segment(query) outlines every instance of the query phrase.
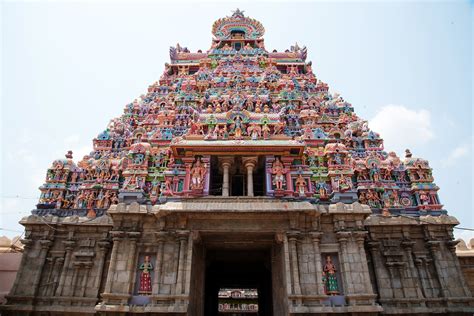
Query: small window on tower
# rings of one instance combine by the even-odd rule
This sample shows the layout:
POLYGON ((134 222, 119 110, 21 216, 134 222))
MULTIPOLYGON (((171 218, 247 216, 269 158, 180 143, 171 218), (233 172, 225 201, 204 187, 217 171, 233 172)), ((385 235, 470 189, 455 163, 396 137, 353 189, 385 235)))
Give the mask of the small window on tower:
POLYGON ((238 42, 234 43, 234 48, 237 52, 238 51, 242 48, 242 43, 238 42))
POLYGON ((243 31, 237 30, 235 30, 231 32, 231 38, 234 39, 244 39, 245 37, 245 32, 243 31))

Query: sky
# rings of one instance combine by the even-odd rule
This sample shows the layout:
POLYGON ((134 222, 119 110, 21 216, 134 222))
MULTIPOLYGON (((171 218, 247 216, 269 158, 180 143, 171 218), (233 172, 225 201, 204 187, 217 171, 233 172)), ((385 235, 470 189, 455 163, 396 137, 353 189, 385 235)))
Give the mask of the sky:
MULTIPOLYGON (((385 139, 385 149, 404 157, 404 149, 409 148, 415 157, 429 159, 439 189, 439 196, 446 209, 461 222, 460 227, 474 228, 473 188, 472 184, 473 172, 472 53, 473 3, 460 1, 436 2, 421 1, 360 2, 354 1, 303 2, 263 1, 228 2, 74 1, 4 1, 0 3, 1 17, 1 79, 0 234, 12 237, 20 234, 23 229, 17 222, 35 207, 47 169, 53 160, 64 157, 67 150, 72 150, 76 161, 92 149, 92 139, 104 130, 110 119, 121 115, 125 105, 146 92, 148 85, 159 79, 169 58, 169 47, 179 43, 193 51, 210 49, 212 23, 219 18, 230 15, 237 8, 261 22, 266 29, 265 42, 267 50, 285 50, 295 43, 306 46, 316 76, 351 103, 359 116, 369 121, 369 126, 385 139)), ((468 240, 474 237, 474 232, 455 230, 455 236, 468 240)))

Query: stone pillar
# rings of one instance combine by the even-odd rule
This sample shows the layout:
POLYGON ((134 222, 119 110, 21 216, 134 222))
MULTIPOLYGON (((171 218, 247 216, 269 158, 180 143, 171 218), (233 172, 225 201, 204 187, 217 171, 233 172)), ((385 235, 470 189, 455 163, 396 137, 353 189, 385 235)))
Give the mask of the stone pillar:
POLYGON ((178 231, 179 247, 178 269, 177 279, 176 284, 175 294, 178 295, 182 294, 183 290, 183 286, 184 268, 185 264, 184 260, 186 251, 186 243, 189 232, 187 231, 178 231))
POLYGON ((416 266, 415 268, 414 260, 412 254, 412 250, 415 243, 414 241, 413 241, 406 240, 401 242, 401 245, 404 250, 408 264, 408 269, 403 269, 406 271, 407 275, 408 278, 411 279, 416 290, 417 296, 418 298, 422 298, 424 297, 423 293, 421 289, 419 276, 418 275, 416 266))
POLYGON ((80 289, 80 295, 78 296, 84 297, 85 295, 86 290, 90 272, 91 268, 93 264, 92 262, 87 262, 83 264, 84 273, 81 286, 80 289))
MULTIPOLYGON (((287 191, 292 193, 293 191, 294 193, 293 184, 290 171, 287 172, 286 174, 287 190, 287 191)), ((289 170, 289 168, 287 169, 288 170, 289 170)), ((286 166, 284 167, 286 168, 286 166)))
POLYGON ((231 168, 233 161, 234 163, 234 158, 225 156, 223 157, 219 157, 218 160, 220 164, 222 171, 223 177, 222 192, 222 196, 227 197, 230 195, 229 189, 230 185, 229 183, 230 171, 230 166, 231 168))
POLYGON ((293 232, 288 232, 289 245, 291 264, 291 273, 293 281, 293 294, 297 295, 301 295, 301 290, 299 274, 298 263, 298 258, 297 249, 296 245, 299 234, 299 232, 295 231, 291 231, 293 232))
POLYGON ((127 264, 127 271, 129 272, 128 277, 129 283, 128 294, 132 293, 133 292, 134 280, 134 275, 136 271, 136 260, 137 250, 136 252, 137 244, 137 240, 141 233, 139 232, 129 232, 128 231, 127 236, 130 240, 129 257, 127 264))
POLYGON ((255 157, 243 157, 242 161, 247 171, 247 196, 252 197, 254 196, 253 179, 253 171, 257 163, 257 158, 255 157))
POLYGON ((381 247, 381 241, 371 241, 368 243, 370 250, 374 267, 375 277, 377 284, 379 294, 380 298, 385 299, 394 297, 393 288, 390 284, 392 284, 391 276, 387 273, 387 269, 386 269, 382 258, 381 247))
POLYGON ((104 270, 104 266, 106 254, 108 249, 110 246, 110 242, 106 241, 100 241, 99 243, 98 241, 99 249, 99 255, 97 269, 97 273, 96 278, 94 283, 94 287, 96 292, 97 297, 100 293, 100 286, 104 270))
POLYGON ((247 196, 252 197, 254 196, 253 187, 253 166, 252 164, 248 164, 246 165, 247 171, 247 196))
POLYGON ((317 294, 321 295, 325 294, 323 281, 322 276, 323 272, 322 267, 321 257, 320 246, 320 239, 323 234, 322 232, 311 232, 310 235, 312 239, 313 244, 314 260, 316 277, 317 289, 317 294))
POLYGON ((223 176, 222 195, 222 196, 227 197, 229 196, 229 170, 231 165, 230 162, 226 161, 224 161, 223 163, 222 161, 223 176))
POLYGON ((358 248, 357 248, 359 253, 360 259, 361 264, 363 269, 362 274, 365 286, 365 293, 368 294, 373 294, 373 289, 372 284, 370 279, 368 263, 367 262, 367 257, 364 246, 364 243, 367 232, 355 232, 354 235, 358 248))
POLYGON ((453 261, 456 268, 457 274, 461 285, 465 296, 467 297, 471 297, 472 295, 468 285, 464 277, 463 272, 461 268, 459 260, 456 254, 456 246, 458 243, 458 241, 452 240, 446 242, 446 245, 450 252, 453 261))
POLYGON ((288 239, 287 235, 284 235, 283 238, 284 258, 285 271, 286 279, 287 291, 287 295, 291 295, 293 293, 292 288, 293 288, 292 283, 290 257, 290 251, 289 246, 288 239))
POLYGON ((191 168, 195 158, 193 157, 183 157, 182 159, 185 165, 186 171, 186 175, 185 175, 183 191, 188 191, 190 190, 191 174, 191 168))
POLYGON ((195 231, 191 233, 190 233, 188 238, 187 245, 187 252, 186 256, 185 269, 184 267, 185 272, 184 277, 185 275, 184 290, 184 294, 188 294, 189 296, 191 284, 191 273, 193 256, 193 252, 194 240, 199 237, 199 233, 195 231))
POLYGON ((44 296, 45 297, 49 296, 50 288, 54 285, 51 280, 56 263, 55 257, 47 257, 46 260, 47 266, 50 266, 45 268, 45 270, 48 270, 48 273, 45 279, 45 284, 41 287, 40 296, 44 296))
POLYGON ((66 240, 68 241, 62 241, 65 246, 66 253, 64 262, 60 276, 59 283, 58 287, 56 291, 56 296, 62 296, 63 294, 63 290, 67 273, 67 272, 70 267, 70 265, 72 253, 73 247, 74 249, 75 242, 70 240, 66 240))
POLYGON ((119 249, 122 238, 123 232, 119 231, 112 231, 111 234, 113 238, 113 245, 112 250, 109 267, 107 277, 104 293, 111 293, 111 290, 114 277, 116 269, 117 254, 119 249))
POLYGON ((79 274, 80 268, 80 264, 82 263, 77 262, 73 262, 74 270, 73 275, 72 282, 69 288, 69 291, 66 291, 70 293, 69 296, 75 296, 76 291, 77 287, 77 279, 79 274))
POLYGON ((52 280, 53 285, 48 292, 48 296, 55 296, 56 288, 57 290, 60 275, 61 269, 64 263, 64 258, 62 257, 58 257, 60 258, 56 258, 55 262, 55 266, 53 276, 53 282, 52 280))
POLYGON ((430 251, 433 258, 433 262, 435 267, 439 282, 440 286, 440 290, 443 297, 450 297, 447 287, 446 281, 443 272, 443 268, 441 264, 442 259, 440 253, 440 243, 442 242, 435 240, 430 240, 432 241, 427 241, 426 243, 430 251))
POLYGON ((420 258, 418 258, 414 260, 414 264, 415 264, 417 271, 416 269, 417 278, 420 280, 421 284, 421 289, 423 297, 429 297, 428 292, 427 294, 427 289, 430 288, 426 283, 426 278, 424 274, 424 260, 420 258))
POLYGON ((48 240, 39 240, 40 246, 41 248, 38 262, 40 263, 38 267, 37 268, 36 273, 34 277, 32 286, 33 288, 33 294, 34 298, 37 295, 41 278, 41 277, 46 260, 46 257, 49 249, 52 243, 52 241, 48 240))
POLYGON ((163 259, 164 242, 167 233, 162 231, 158 232, 155 232, 155 237, 158 244, 158 247, 156 255, 155 266, 155 270, 153 282, 152 287, 152 294, 157 295, 159 292, 159 288, 161 284, 161 275, 163 259))
POLYGON ((286 157, 282 157, 281 160, 283 164, 285 169, 287 170, 286 177, 286 193, 292 195, 294 191, 293 183, 291 175, 291 166, 293 158, 286 157))
POLYGON ((352 279, 351 274, 350 262, 348 261, 349 255, 347 251, 347 242, 350 236, 351 232, 338 232, 336 233, 340 248, 339 257, 339 261, 341 268, 342 272, 341 274, 344 287, 344 291, 346 295, 348 294, 352 294, 355 292, 353 287, 353 283, 352 279))

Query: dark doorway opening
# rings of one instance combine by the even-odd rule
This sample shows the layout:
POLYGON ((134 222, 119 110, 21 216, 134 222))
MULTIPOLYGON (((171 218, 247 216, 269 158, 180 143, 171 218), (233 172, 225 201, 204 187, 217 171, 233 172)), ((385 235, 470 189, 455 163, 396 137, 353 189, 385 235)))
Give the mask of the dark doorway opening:
POLYGON ((266 182, 265 166, 264 161, 265 160, 263 156, 259 156, 261 157, 258 157, 258 162, 253 174, 253 176, 254 196, 265 196, 266 194, 265 184, 266 182))
POLYGON ((249 315, 272 315, 272 294, 271 261, 271 253, 270 249, 253 249, 249 250, 231 249, 220 250, 208 249, 206 253, 205 292, 205 316, 230 315, 240 316, 249 315), (243 311, 228 313, 219 312, 219 291, 222 289, 255 289, 258 294, 257 300, 258 304, 258 310, 243 311))
POLYGON ((217 156, 211 156, 210 167, 211 165, 210 176, 210 183, 209 194, 215 196, 221 196, 222 194, 222 173, 219 169, 219 165, 218 158, 217 156))
POLYGON ((244 176, 240 174, 234 174, 236 175, 232 175, 231 186, 231 195, 234 196, 243 196, 244 194, 244 176))
POLYGON ((234 48, 236 51, 240 51, 241 47, 242 49, 242 44, 241 42, 237 42, 235 43, 234 44, 234 48))
MULTIPOLYGON (((247 196, 247 170, 242 161, 242 156, 234 156, 232 159, 232 164, 229 170, 229 196, 247 196)), ((211 156, 210 173, 210 187, 209 191, 211 196, 222 196, 223 176, 223 171, 218 156, 211 156)), ((265 156, 259 156, 256 164, 253 170, 253 180, 254 196, 266 196, 266 187, 265 156)))

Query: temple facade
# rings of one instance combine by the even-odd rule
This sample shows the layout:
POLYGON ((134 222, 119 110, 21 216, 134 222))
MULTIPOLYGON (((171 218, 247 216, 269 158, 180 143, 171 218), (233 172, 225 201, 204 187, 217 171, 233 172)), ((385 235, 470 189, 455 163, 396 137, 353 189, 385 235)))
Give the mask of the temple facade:
POLYGON ((296 44, 284 52, 268 51, 265 47, 263 25, 237 9, 232 15, 218 20, 212 26, 212 44, 209 50, 193 52, 179 45, 170 48, 170 60, 159 80, 148 87, 147 93, 126 105, 122 116, 111 120, 107 128, 94 139, 92 152, 75 164, 71 151, 64 158, 54 161, 48 170, 36 209, 20 222, 25 226, 23 258, 15 283, 1 311, 5 315, 224 315, 415 314, 441 313, 452 314, 474 314, 474 301, 455 252, 457 242, 453 240, 453 227, 459 223, 442 208, 428 161, 413 157, 408 149, 404 158, 384 149, 383 141, 341 96, 329 93, 327 85, 315 76, 305 48, 296 44))

